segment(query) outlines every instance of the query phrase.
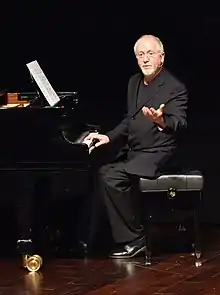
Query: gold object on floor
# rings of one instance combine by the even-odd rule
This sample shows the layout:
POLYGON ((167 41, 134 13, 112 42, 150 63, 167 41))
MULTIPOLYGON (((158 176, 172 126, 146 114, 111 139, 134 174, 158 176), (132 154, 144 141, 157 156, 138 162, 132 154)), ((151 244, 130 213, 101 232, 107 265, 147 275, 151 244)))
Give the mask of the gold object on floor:
POLYGON ((27 255, 23 255, 23 266, 26 268, 31 272, 37 272, 41 267, 43 263, 43 260, 41 256, 37 255, 31 255, 33 256, 27 255))

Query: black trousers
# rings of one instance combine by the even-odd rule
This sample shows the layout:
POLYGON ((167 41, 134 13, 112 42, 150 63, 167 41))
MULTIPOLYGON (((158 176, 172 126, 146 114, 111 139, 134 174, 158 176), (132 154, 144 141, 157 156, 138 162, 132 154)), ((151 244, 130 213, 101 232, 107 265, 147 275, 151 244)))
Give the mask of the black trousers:
POLYGON ((114 241, 117 243, 126 243, 135 240, 143 235, 143 227, 141 221, 141 209, 140 194, 138 188, 139 177, 137 176, 128 174, 125 170, 126 162, 120 162, 118 163, 108 164, 101 167, 98 172, 97 180, 95 186, 95 191, 93 203, 92 218, 90 228, 93 235, 100 221, 100 216, 104 209, 106 209, 107 214, 110 224, 114 241))

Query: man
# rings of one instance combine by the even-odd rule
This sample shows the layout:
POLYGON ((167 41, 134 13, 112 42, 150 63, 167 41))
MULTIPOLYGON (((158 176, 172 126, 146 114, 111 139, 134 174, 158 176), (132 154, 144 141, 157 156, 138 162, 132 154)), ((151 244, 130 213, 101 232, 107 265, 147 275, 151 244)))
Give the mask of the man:
POLYGON ((181 131, 187 127, 187 104, 188 98, 185 86, 167 71, 163 67, 165 55, 162 42, 156 37, 151 35, 143 35, 136 43, 134 47, 134 51, 141 73, 136 74, 131 77, 128 84, 127 103, 128 105, 126 117, 117 127, 105 135, 92 133, 86 138, 89 140, 95 140, 94 148, 103 145, 121 140, 127 145, 118 159, 113 163, 104 166, 100 169, 99 178, 99 187, 106 206, 114 239, 116 243, 120 244, 122 247, 114 251, 110 255, 111 258, 126 258, 133 257, 137 254, 145 250, 145 246, 143 234, 143 228, 140 221, 140 214, 138 210, 138 204, 137 195, 132 195, 132 188, 137 185, 140 177, 155 178, 159 176, 162 170, 176 150, 177 146, 177 138, 181 131))

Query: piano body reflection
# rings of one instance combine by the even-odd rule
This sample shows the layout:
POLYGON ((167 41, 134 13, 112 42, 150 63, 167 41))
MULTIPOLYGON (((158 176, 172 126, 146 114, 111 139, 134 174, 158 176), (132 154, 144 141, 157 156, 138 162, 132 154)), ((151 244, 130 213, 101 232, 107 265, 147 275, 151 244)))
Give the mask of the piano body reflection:
POLYGON ((71 167, 87 167, 89 159, 88 146, 77 141, 78 137, 83 133, 89 131, 96 131, 96 126, 85 125, 82 119, 82 115, 77 109, 79 97, 77 92, 61 92, 57 94, 61 98, 59 105, 53 107, 47 106, 42 106, 34 93, 6 93, 4 97, 0 97, 0 129, 1 139, 0 152, 1 158, 0 165, 0 169, 59 169, 71 167))
MULTIPOLYGON (((36 93, 5 93, 0 96, 0 132, 1 136, 0 153, 0 170, 3 175, 8 171, 17 175, 19 173, 26 173, 25 177, 21 177, 22 181, 23 191, 17 193, 18 217, 17 221, 19 229, 19 252, 22 254, 32 253, 32 243, 22 243, 22 241, 29 241, 31 237, 30 232, 30 228, 33 221, 31 218, 33 206, 32 192, 26 190, 29 180, 25 182, 25 178, 31 172, 45 171, 51 173, 55 173, 58 179, 60 171, 73 171, 73 177, 72 181, 77 191, 81 189, 87 189, 89 170, 89 152, 87 144, 81 144, 84 135, 91 131, 95 131, 97 126, 91 126, 84 124, 82 115, 77 109, 79 102, 78 92, 61 92, 57 93, 60 98, 59 105, 52 107, 43 104, 36 93)), ((41 216, 41 211, 37 213, 41 216)))

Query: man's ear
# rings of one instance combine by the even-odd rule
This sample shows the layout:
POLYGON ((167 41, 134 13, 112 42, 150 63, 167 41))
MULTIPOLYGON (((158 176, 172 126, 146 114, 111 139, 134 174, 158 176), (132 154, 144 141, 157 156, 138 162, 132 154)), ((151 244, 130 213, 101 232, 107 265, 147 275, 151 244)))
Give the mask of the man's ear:
POLYGON ((164 64, 165 54, 163 51, 161 54, 161 66, 164 64))

